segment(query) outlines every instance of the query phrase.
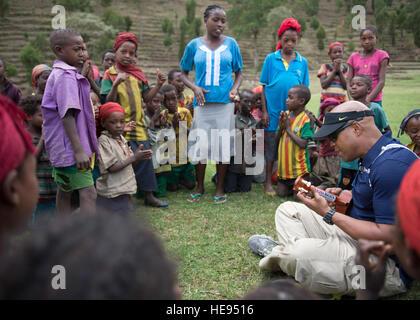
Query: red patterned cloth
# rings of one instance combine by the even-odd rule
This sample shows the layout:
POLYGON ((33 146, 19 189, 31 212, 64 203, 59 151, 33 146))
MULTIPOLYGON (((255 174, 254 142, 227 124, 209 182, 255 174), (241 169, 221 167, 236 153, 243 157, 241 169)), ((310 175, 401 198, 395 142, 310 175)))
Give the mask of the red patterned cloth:
POLYGON ((410 168, 405 175, 401 183, 398 196, 398 201, 397 205, 401 228, 410 247, 416 251, 420 257, 420 199, 419 195, 420 185, 420 160, 417 160, 410 168))
POLYGON ((23 111, 14 103, 11 100, 0 94, 0 127, 2 131, 0 134, 0 184, 7 174, 21 165, 27 152, 35 153, 35 149, 32 143, 32 137, 25 129, 23 122, 27 117, 23 111))

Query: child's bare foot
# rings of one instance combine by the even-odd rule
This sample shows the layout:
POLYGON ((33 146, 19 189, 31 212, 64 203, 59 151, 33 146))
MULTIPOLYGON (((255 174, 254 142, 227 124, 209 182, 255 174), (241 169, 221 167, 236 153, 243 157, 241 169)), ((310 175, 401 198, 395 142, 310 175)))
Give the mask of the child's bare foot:
POLYGON ((264 187, 264 191, 266 195, 268 195, 272 196, 276 195, 276 193, 271 183, 265 183, 264 187))

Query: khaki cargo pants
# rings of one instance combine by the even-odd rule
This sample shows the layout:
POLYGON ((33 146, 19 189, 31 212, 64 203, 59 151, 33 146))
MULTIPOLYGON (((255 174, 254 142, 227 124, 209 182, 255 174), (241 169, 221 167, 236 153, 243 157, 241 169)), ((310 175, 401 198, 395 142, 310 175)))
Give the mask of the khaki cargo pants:
MULTIPOLYGON (((363 283, 362 274, 355 265, 355 260, 357 241, 335 225, 329 225, 323 221, 321 216, 304 205, 296 202, 285 202, 277 208, 275 216, 276 229, 280 245, 274 248, 271 254, 260 260, 259 266, 262 271, 282 271, 312 291, 322 294, 355 294, 355 289, 359 289, 363 283)), ((386 267, 386 276, 384 288, 380 292, 380 296, 389 296, 405 292, 406 288, 399 275, 399 271, 393 260, 388 259, 386 267)), ((372 260, 376 258, 371 256, 372 260)))

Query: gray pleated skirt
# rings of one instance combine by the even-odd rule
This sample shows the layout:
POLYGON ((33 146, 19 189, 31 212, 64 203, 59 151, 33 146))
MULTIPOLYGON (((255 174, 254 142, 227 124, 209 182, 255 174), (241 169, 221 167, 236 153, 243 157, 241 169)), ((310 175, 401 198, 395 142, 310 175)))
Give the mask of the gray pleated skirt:
POLYGON ((220 104, 222 103, 207 103, 203 106, 197 106, 194 110, 194 117, 188 138, 188 159, 193 163, 202 162, 209 159, 216 161, 218 163, 229 163, 231 157, 235 155, 234 146, 235 123, 234 112, 234 103, 220 104))

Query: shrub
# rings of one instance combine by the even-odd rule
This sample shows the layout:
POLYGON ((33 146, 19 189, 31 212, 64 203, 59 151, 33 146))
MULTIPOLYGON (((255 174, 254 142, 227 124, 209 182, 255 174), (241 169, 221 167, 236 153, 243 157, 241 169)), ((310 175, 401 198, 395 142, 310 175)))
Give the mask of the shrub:
POLYGON ((318 39, 318 48, 320 51, 324 50, 325 46, 324 45, 324 40, 322 39, 318 39))
POLYGON ((55 4, 63 5, 66 9, 67 10, 72 11, 91 12, 93 11, 90 1, 91 0, 52 0, 52 3, 55 4))
POLYGON ((40 51, 36 48, 31 45, 31 43, 27 43, 22 50, 19 57, 21 61, 24 66, 27 80, 31 83, 31 76, 33 67, 43 62, 43 57, 40 51))
POLYGON ((317 16, 313 16, 311 20, 310 25, 312 29, 317 30, 320 24, 320 22, 317 16))
POLYGON ((326 37, 326 33, 324 27, 321 25, 320 25, 317 31, 316 35, 317 39, 325 39, 326 37))
POLYGON ((125 24, 124 17, 110 8, 106 8, 103 13, 104 18, 103 20, 106 24, 111 26, 120 31, 124 30, 124 29, 126 25, 125 24))
POLYGON ((3 17, 5 16, 7 11, 9 10, 10 6, 9 0, 0 0, 0 16, 3 17))
POLYGON ((125 31, 128 32, 129 32, 132 26, 133 22, 130 16, 125 16, 124 19, 125 27, 125 31))
POLYGON ((101 4, 103 7, 107 7, 111 6, 112 2, 112 0, 101 0, 101 4))
MULTIPOLYGON (((89 13, 73 13, 68 17, 67 22, 67 26, 76 30, 80 32, 89 51, 90 56, 96 58, 100 59, 104 51, 108 49, 113 47, 114 40, 117 34, 117 30, 111 26, 107 25, 102 21, 96 15, 89 13)), ((93 61, 100 64, 102 62, 99 60, 95 60, 93 61)))
POLYGON ((7 77, 13 77, 17 75, 18 73, 17 68, 12 65, 8 64, 6 64, 6 71, 7 77))
POLYGON ((318 14, 319 10, 319 0, 305 0, 304 5, 304 9, 308 16, 313 16, 318 14))

